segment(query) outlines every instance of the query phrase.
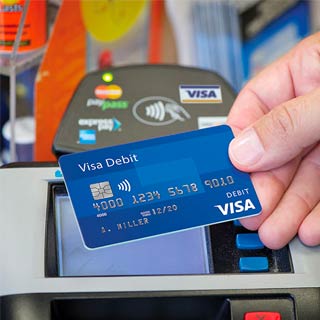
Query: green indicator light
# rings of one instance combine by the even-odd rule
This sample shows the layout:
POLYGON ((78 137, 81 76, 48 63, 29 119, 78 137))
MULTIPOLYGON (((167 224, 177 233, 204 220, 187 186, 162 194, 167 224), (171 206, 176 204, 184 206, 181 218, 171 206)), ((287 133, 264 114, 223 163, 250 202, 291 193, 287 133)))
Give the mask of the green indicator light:
POLYGON ((108 73, 104 73, 102 76, 102 79, 103 81, 108 83, 112 81, 113 80, 113 76, 112 73, 106 72, 108 73))

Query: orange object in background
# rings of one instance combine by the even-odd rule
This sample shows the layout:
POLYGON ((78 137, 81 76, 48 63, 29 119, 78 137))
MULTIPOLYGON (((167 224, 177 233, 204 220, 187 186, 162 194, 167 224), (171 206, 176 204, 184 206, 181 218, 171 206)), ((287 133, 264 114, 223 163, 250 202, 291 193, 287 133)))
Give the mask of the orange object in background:
POLYGON ((77 85, 85 73, 86 33, 85 29, 81 16, 79 1, 63 1, 59 10, 51 37, 48 43, 48 46, 42 62, 39 68, 35 86, 35 109, 36 131, 36 138, 34 158, 38 161, 48 161, 55 160, 55 157, 51 151, 53 140, 61 119, 77 85))
POLYGON ((164 15, 164 4, 163 0, 157 1, 151 1, 151 11, 149 41, 149 63, 161 63, 161 52, 162 44, 161 46, 163 28, 162 27, 164 15))
MULTIPOLYGON (((45 45, 47 36, 46 15, 46 0, 31 0, 29 4, 28 9, 18 50, 18 52, 23 52, 40 48, 45 45)), ((17 33, 23 10, 27 0, 0 0, 0 51, 10 52, 13 48, 14 43, 17 33)))

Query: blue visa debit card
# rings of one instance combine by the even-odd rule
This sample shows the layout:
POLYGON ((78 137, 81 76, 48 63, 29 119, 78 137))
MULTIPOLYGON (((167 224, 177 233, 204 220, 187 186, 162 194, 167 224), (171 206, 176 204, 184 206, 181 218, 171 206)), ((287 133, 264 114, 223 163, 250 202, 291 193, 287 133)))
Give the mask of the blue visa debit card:
POLYGON ((228 146, 233 137, 230 127, 224 125, 142 141, 67 155, 60 157, 59 162, 77 219, 85 246, 91 249, 188 229, 256 215, 261 212, 261 207, 249 175, 236 169, 228 158, 228 146))

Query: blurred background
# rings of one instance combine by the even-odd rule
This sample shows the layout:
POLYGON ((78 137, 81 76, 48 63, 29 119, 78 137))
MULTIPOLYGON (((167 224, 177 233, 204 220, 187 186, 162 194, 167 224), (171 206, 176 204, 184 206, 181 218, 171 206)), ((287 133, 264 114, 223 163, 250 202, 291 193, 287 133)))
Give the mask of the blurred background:
POLYGON ((237 93, 244 84, 264 67, 286 52, 304 37, 320 29, 320 1, 280 0, 133 0, 98 0, 94 1, 82 0, 0 0, 0 164, 16 161, 51 161, 56 159, 51 151, 53 137, 59 125, 62 116, 81 78, 90 71, 116 66, 139 64, 176 64, 197 67, 218 72, 237 93))

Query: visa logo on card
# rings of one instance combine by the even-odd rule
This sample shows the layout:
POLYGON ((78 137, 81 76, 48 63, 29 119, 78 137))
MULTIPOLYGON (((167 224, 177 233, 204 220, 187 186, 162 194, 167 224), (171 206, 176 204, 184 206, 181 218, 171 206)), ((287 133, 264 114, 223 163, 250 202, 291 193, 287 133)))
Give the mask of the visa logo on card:
POLYGON ((215 127, 158 138, 68 155, 60 157, 59 162, 77 219, 83 240, 86 246, 91 249, 183 230, 256 215, 261 212, 261 207, 249 175, 236 169, 231 163, 228 156, 228 146, 233 137, 231 130, 227 125, 215 127))

